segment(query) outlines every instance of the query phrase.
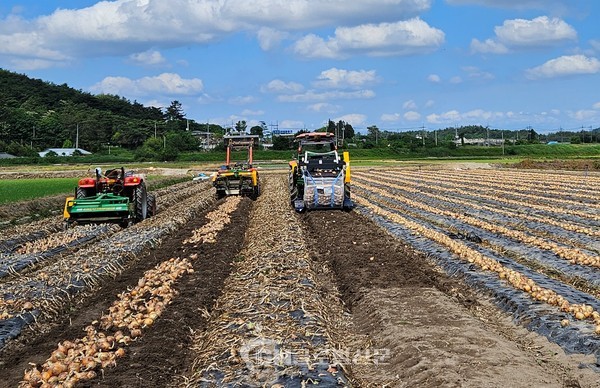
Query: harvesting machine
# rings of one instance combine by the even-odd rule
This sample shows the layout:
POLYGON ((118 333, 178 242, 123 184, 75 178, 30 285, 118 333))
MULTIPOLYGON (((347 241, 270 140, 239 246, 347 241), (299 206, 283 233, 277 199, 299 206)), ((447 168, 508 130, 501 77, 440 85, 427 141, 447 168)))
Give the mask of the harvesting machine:
POLYGON ((349 210, 353 208, 353 203, 350 198, 350 177, 349 152, 343 152, 342 156, 338 152, 335 134, 314 132, 297 135, 295 141, 298 147, 296 159, 289 162, 289 187, 291 204, 298 212, 315 209, 340 209, 349 210))
POLYGON ((217 198, 233 195, 247 196, 255 200, 260 194, 260 183, 257 169, 253 165, 253 148, 255 143, 258 139, 258 135, 228 135, 224 137, 226 144, 226 162, 213 176, 213 185, 216 189, 217 198), (247 150, 247 159, 242 162, 232 162, 232 151, 247 150))
POLYGON ((147 193, 144 177, 122 168, 109 169, 103 175, 100 168, 95 168, 95 176, 80 179, 74 195, 66 199, 64 210, 64 218, 67 226, 75 222, 79 224, 98 223, 117 223, 124 227, 152 216, 156 214, 156 199, 154 195, 147 193))

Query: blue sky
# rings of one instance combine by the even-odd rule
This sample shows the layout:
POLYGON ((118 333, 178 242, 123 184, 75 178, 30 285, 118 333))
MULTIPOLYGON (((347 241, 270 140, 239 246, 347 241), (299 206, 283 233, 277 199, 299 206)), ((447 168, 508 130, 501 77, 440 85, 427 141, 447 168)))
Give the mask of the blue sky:
POLYGON ((0 4, 0 67, 36 78, 94 93, 116 94, 146 105, 166 107, 175 99, 181 102, 188 119, 227 125, 244 119, 251 125, 262 121, 284 128, 320 128, 328 119, 349 121, 358 131, 372 125, 388 130, 429 129, 475 124, 505 129, 522 129, 530 125, 539 132, 600 127, 600 0, 178 0, 57 1, 3 0, 0 4))

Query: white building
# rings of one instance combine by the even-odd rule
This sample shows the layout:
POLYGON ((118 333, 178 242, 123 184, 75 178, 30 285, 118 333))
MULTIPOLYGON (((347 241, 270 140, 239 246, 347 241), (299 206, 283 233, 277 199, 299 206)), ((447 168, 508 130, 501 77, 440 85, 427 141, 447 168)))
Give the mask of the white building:
POLYGON ((84 150, 80 148, 49 148, 45 150, 40 152, 39 153, 40 157, 44 157, 51 151, 55 153, 59 156, 72 156, 75 151, 77 150, 83 155, 91 155, 92 153, 88 151, 84 150))

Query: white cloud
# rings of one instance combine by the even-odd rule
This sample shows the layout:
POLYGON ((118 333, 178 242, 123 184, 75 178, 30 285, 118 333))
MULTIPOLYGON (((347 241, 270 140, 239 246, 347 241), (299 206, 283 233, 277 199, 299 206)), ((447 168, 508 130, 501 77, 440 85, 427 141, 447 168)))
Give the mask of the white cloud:
POLYGON ((333 88, 360 88, 367 84, 373 84, 376 80, 376 73, 374 70, 366 71, 367 70, 354 71, 346 70, 342 69, 332 68, 321 72, 321 73, 317 78, 318 80, 314 83, 316 87, 333 88))
POLYGON ((293 49, 296 54, 305 58, 345 58, 354 55, 382 56, 407 55, 430 52, 441 46, 445 39, 444 33, 440 30, 431 27, 425 22, 418 18, 392 23, 366 24, 354 27, 338 27, 335 31, 334 36, 326 40, 314 34, 310 34, 300 39, 294 44, 293 49))
POLYGON ((249 116, 259 116, 264 115, 265 112, 262 110, 258 110, 254 111, 252 110, 246 109, 242 111, 242 115, 249 116))
POLYGON ((599 112, 595 110, 580 110, 572 112, 568 112, 569 117, 578 121, 588 121, 594 119, 600 118, 600 112, 599 112))
POLYGON ((279 128, 281 129, 285 128, 290 129, 305 129, 305 123, 302 121, 295 120, 291 120, 287 119, 289 120, 283 120, 279 122, 279 128))
POLYGON ((391 114, 382 114, 380 118, 381 121, 386 122, 390 122, 392 123, 400 121, 402 116, 398 113, 395 113, 391 114))
POLYGON ((439 75, 435 74, 430 74, 427 79, 431 82, 434 83, 440 83, 441 81, 441 79, 439 75))
POLYGON ((225 128, 233 128, 238 121, 246 121, 246 125, 250 128, 253 124, 251 124, 252 121, 247 120, 247 117, 235 114, 232 114, 227 117, 223 118, 224 117, 210 118, 209 121, 210 124, 216 124, 220 125, 225 128))
POLYGON ((363 114, 358 114, 354 113, 356 114, 347 114, 336 118, 332 121, 336 122, 343 121, 353 126, 360 126, 365 124, 367 119, 367 116, 363 114))
POLYGON ((269 82, 268 84, 261 87, 261 91, 265 92, 281 94, 288 93, 298 93, 303 92, 304 88, 301 84, 293 82, 287 82, 277 79, 276 79, 269 82))
POLYGON ((421 114, 415 111, 407 111, 403 116, 405 120, 412 121, 417 121, 421 119, 421 114))
POLYGON ((457 123, 466 124, 472 124, 485 125, 492 120, 504 118, 506 114, 502 112, 495 112, 478 109, 473 110, 462 113, 456 110, 452 110, 439 114, 431 114, 426 117, 427 122, 431 124, 448 125, 453 125, 457 123))
POLYGON ((488 72, 483 71, 476 67, 472 66, 466 66, 468 67, 463 67, 463 69, 467 75, 469 79, 476 80, 490 80, 495 78, 494 75, 488 72))
POLYGON ((146 101, 145 105, 157 108, 161 108, 166 107, 170 105, 170 103, 165 101, 160 101, 155 99, 151 99, 151 100, 146 101))
POLYGON ((281 31, 266 27, 261 27, 257 33, 257 37, 260 47, 265 51, 270 50, 280 45, 281 42, 289 36, 289 33, 281 31))
POLYGON ((159 51, 154 50, 150 50, 144 52, 131 54, 129 57, 132 62, 139 65, 146 65, 144 66, 152 65, 156 65, 165 64, 166 60, 159 51))
POLYGON ((600 102, 598 102, 594 104, 593 107, 595 109, 600 109, 600 102))
POLYGON ((253 96, 237 96, 232 98, 227 101, 231 104, 238 105, 244 105, 253 103, 257 101, 257 98, 253 96))
POLYGON ((569 41, 577 40, 577 33, 574 28, 559 18, 550 18, 546 16, 541 16, 531 20, 521 19, 505 20, 502 26, 496 26, 494 29, 496 35, 495 39, 487 39, 484 43, 474 38, 471 43, 471 48, 472 52, 499 54, 504 54, 515 48, 526 47, 540 47, 556 45, 569 41))
POLYGON ((221 102, 223 101, 223 98, 214 96, 206 93, 203 93, 196 98, 196 102, 200 104, 208 104, 212 103, 221 102))
POLYGON ((317 112, 330 113, 337 113, 341 109, 339 105, 335 105, 328 103, 316 103, 308 106, 307 109, 311 111, 317 112))
POLYGON ((181 78, 178 74, 172 73, 163 73, 154 77, 144 77, 136 80, 123 77, 106 77, 100 82, 91 87, 92 91, 98 93, 140 96, 152 94, 167 95, 193 95, 203 91, 203 84, 202 80, 196 78, 188 79, 181 78))
POLYGON ((454 76, 450 78, 449 82, 453 84, 459 84, 463 82, 462 78, 459 76, 454 76))
POLYGON ((428 108, 433 107, 435 105, 435 101, 433 100, 429 100, 425 103, 425 107, 428 108))
POLYGON ((550 8, 559 11, 565 10, 573 6, 572 1, 570 0, 517 0, 519 1, 511 0, 445 0, 448 4, 455 5, 475 5, 492 7, 510 9, 535 9, 546 10, 550 8))
POLYGON ((550 45, 569 40, 574 40, 578 37, 574 28, 559 18, 553 18, 551 19, 546 16, 541 16, 531 20, 521 19, 508 20, 504 22, 502 26, 495 27, 495 33, 500 42, 510 46, 535 46, 550 45))
POLYGON ((215 42, 233 33, 242 32, 256 33, 260 45, 265 49, 270 49, 286 36, 286 31, 303 31, 333 25, 351 25, 373 20, 396 20, 412 17, 431 8, 432 0, 367 0, 356 2, 349 2, 345 0, 287 0, 222 1, 206 0, 115 0, 111 1, 100 1, 88 7, 77 9, 58 9, 51 14, 27 21, 14 14, 0 21, 0 53, 13 53, 21 50, 23 42, 27 42, 23 55, 46 60, 60 57, 59 61, 68 61, 74 57, 130 54, 153 47, 166 48, 215 42))
POLYGON ((405 102, 404 101, 403 108, 405 110, 413 110, 417 109, 417 104, 413 101, 415 100, 409 100, 405 102))
POLYGON ((341 99, 369 99, 375 97, 375 93, 371 90, 363 90, 347 92, 342 91, 318 92, 311 90, 305 93, 292 95, 282 95, 278 97, 278 101, 283 102, 298 102, 323 101, 341 99))
POLYGON ((530 79, 551 78, 582 74, 594 74, 600 72, 600 60, 593 57, 587 57, 583 55, 573 55, 571 56, 563 56, 548 61, 540 66, 526 70, 526 76, 530 79))
POLYGON ((24 71, 31 70, 36 70, 49 68, 57 66, 57 62, 41 59, 25 59, 16 58, 9 60, 12 68, 19 69, 24 71))
POLYGON ((0 54, 10 56, 16 59, 25 60, 33 60, 37 59, 47 61, 56 61, 56 62, 69 60, 72 58, 59 50, 50 48, 44 44, 44 36, 36 32, 15 32, 13 33, 0 34, 0 54))
POLYGON ((471 51, 474 52, 496 54, 504 54, 509 52, 509 49, 503 44, 493 40, 494 39, 487 39, 483 42, 481 42, 477 39, 472 39, 471 46, 471 51))

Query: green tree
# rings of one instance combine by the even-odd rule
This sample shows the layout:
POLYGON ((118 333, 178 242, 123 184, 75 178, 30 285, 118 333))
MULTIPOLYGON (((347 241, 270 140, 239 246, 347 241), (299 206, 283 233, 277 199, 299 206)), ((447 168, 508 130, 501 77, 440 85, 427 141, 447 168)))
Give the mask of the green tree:
POLYGON ((171 132, 167 133, 166 138, 166 145, 171 147, 178 151, 197 151, 200 145, 198 139, 189 132, 184 131, 182 132, 171 132))
POLYGON ((37 152, 36 152, 28 146, 25 146, 20 144, 16 142, 11 142, 7 147, 6 151, 10 154, 17 156, 29 157, 34 156, 38 156, 37 152))
POLYGON ((253 135, 257 135, 260 137, 264 136, 263 135, 263 129, 259 126, 254 126, 250 128, 250 134, 253 135))
POLYGON ((253 135, 258 135, 261 139, 264 135, 264 133, 267 129, 266 123, 263 121, 261 121, 259 126, 253 126, 250 130, 250 134, 253 135))
POLYGON ((185 118, 185 113, 183 112, 182 103, 177 100, 175 100, 171 102, 170 106, 166 108, 166 120, 169 121, 184 120, 185 118))
POLYGON ((273 149, 276 150, 288 150, 292 149, 292 143, 290 138, 283 136, 274 136, 273 139, 273 149))
POLYGON ((381 137, 381 132, 377 126, 376 125, 372 125, 372 126, 367 127, 368 133, 367 138, 371 141, 376 145, 378 144, 381 137))
POLYGON ((143 144, 143 146, 138 149, 135 154, 135 159, 139 161, 145 161, 158 160, 162 154, 164 145, 163 139, 157 138, 152 138, 147 139, 143 144))
POLYGON ((347 139, 353 139, 355 135, 355 133, 354 129, 351 124, 345 123, 343 127, 344 129, 344 138, 347 139))
POLYGON ((533 128, 529 127, 528 129, 527 136, 527 141, 530 143, 534 143, 538 142, 538 136, 539 136, 535 130, 533 128))
POLYGON ((246 134, 247 124, 245 120, 240 120, 242 121, 238 121, 235 125, 235 131, 239 134, 246 134))

